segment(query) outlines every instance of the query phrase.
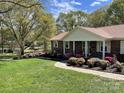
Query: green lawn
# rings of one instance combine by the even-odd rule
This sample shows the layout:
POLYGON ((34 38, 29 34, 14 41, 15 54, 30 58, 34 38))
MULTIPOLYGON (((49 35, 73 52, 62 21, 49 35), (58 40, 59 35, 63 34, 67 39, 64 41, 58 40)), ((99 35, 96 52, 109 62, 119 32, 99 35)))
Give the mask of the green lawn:
POLYGON ((39 59, 26 59, 24 60, 20 60, 11 62, 0 62, 0 93, 124 93, 124 82, 122 81, 117 81, 103 78, 87 74, 80 73, 73 71, 61 69, 54 67, 54 61, 39 59))

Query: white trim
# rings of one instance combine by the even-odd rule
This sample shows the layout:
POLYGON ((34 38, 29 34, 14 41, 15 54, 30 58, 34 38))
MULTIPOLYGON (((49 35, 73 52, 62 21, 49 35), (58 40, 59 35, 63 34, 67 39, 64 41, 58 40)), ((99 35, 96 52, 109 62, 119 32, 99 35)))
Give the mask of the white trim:
POLYGON ((82 41, 82 53, 84 57, 85 55, 85 43, 86 42, 82 41))
POLYGON ((63 55, 65 55, 65 42, 63 40, 63 55))
MULTIPOLYGON (((111 49, 111 45, 110 41, 106 41, 105 44, 105 53, 110 53, 111 49)), ((103 45, 102 41, 100 42, 101 41, 97 41, 97 52, 102 52, 104 50, 102 49, 103 45)))
POLYGON ((124 41, 120 41, 120 54, 124 54, 124 41))
POLYGON ((75 41, 73 41, 73 55, 75 55, 75 41))
POLYGON ((103 46, 102 57, 104 60, 105 56, 105 41, 103 41, 103 46))
POLYGON ((70 42, 69 41, 65 41, 65 49, 70 49, 70 42), (66 46, 66 44, 67 44, 67 45, 66 46))
POLYGON ((89 42, 85 41, 85 56, 87 59, 88 51, 88 43, 89 42))
POLYGON ((58 48, 58 41, 53 41, 53 47, 58 48))

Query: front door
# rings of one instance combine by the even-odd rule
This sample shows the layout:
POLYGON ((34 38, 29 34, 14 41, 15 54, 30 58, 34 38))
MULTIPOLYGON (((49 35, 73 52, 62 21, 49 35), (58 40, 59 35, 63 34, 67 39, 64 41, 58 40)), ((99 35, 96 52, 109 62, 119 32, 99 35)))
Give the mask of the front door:
POLYGON ((96 52, 97 47, 96 49, 97 42, 96 41, 92 41, 90 42, 89 43, 89 51, 92 55, 92 53, 96 52))
POLYGON ((82 56, 82 41, 76 41, 75 44, 75 53, 77 54, 81 54, 82 56))

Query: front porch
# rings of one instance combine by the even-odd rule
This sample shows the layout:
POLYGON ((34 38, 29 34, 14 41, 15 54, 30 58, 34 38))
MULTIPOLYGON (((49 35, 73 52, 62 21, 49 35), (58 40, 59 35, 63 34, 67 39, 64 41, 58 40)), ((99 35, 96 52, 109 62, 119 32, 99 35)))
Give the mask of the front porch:
POLYGON ((108 53, 110 53, 110 48, 108 44, 109 44, 109 41, 63 41, 63 55, 69 54, 69 53, 74 56, 78 54, 79 55, 84 56, 82 57, 89 58, 87 57, 92 56, 96 57, 96 56, 101 58, 102 56, 103 60, 105 58, 105 54, 108 53))

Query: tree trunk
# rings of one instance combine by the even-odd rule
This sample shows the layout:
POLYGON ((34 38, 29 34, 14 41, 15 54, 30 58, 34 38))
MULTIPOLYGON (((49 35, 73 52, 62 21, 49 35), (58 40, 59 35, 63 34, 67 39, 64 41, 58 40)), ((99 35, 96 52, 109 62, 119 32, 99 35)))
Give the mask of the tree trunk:
POLYGON ((46 41, 44 39, 44 52, 47 52, 47 48, 48 46, 46 41))
POLYGON ((22 46, 20 49, 20 55, 23 56, 24 54, 24 48, 22 46))
POLYGON ((2 55, 4 52, 4 41, 3 36, 3 32, 1 30, 1 43, 2 51, 2 55))

